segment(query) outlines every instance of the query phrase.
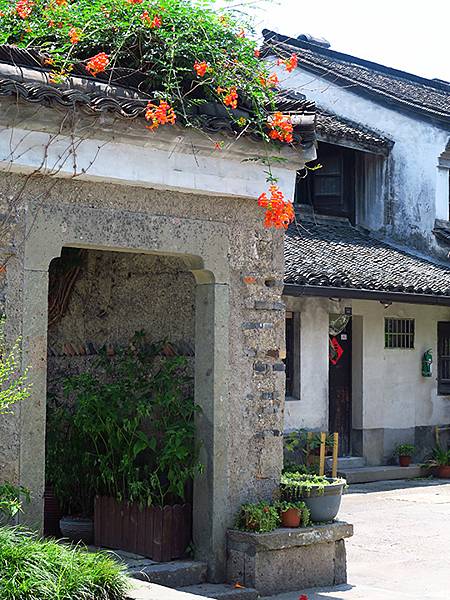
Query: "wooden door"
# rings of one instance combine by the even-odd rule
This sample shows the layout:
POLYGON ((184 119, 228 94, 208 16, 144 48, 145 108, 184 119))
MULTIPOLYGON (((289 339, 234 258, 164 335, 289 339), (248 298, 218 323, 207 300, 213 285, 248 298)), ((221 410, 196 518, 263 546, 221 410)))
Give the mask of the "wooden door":
POLYGON ((330 335, 329 378, 329 432, 339 432, 339 456, 350 456, 351 446, 352 410, 351 390, 352 374, 352 324, 350 319, 345 328, 337 336, 330 335))

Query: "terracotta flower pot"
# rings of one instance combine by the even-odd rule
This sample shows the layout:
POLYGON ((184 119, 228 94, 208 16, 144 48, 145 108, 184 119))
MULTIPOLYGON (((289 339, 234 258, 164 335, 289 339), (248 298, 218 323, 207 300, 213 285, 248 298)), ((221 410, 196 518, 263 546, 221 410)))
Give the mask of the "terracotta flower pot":
POLYGON ((450 479, 450 465, 439 465, 437 469, 437 474, 438 478, 449 479, 450 479))
POLYGON ((409 467, 412 461, 412 457, 410 456, 404 455, 400 455, 399 458, 399 465, 402 467, 409 467))
POLYGON ((281 513, 282 526, 289 528, 299 528, 301 521, 301 511, 295 508, 289 508, 289 509, 281 513))

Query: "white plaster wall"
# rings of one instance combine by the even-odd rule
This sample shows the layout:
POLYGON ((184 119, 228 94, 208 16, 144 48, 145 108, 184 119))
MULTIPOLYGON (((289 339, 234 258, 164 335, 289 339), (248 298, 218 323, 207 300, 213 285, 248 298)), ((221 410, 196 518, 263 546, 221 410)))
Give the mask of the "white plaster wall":
POLYGON ((401 429, 450 423, 450 396, 437 396, 437 321, 450 321, 450 308, 405 304, 393 304, 386 308, 379 302, 353 300, 353 314, 363 316, 363 391, 362 395, 363 407, 363 429, 389 428, 401 429), (384 317, 415 318, 415 348, 410 350, 384 348, 384 317), (421 361, 423 354, 428 348, 432 348, 433 360, 433 376, 425 379, 421 373, 421 361))
POLYGON ((326 430, 328 426, 328 338, 329 320, 328 301, 325 299, 284 297, 287 306, 287 310, 300 313, 300 398, 293 400, 287 399, 285 405, 285 430, 304 428, 316 430, 326 430))
POLYGON ((435 218, 448 218, 448 214, 443 216, 443 204, 437 201, 436 190, 438 183, 438 158, 445 149, 449 137, 449 133, 431 123, 408 116, 358 95, 348 88, 344 88, 299 68, 289 75, 277 68, 283 87, 299 91, 322 107, 350 119, 354 120, 383 133, 395 141, 389 161, 391 175, 390 194, 392 203, 393 223, 391 231, 383 229, 383 221, 379 219, 378 226, 371 220, 370 226, 390 234, 423 250, 437 246, 431 232, 435 218), (436 212, 436 203, 441 207, 436 212))
POLYGON ((450 396, 437 396, 437 321, 450 321, 450 308, 396 303, 386 308, 380 302, 355 300, 332 301, 319 298, 300 298, 284 297, 288 310, 299 311, 301 348, 300 365, 300 400, 287 400, 285 410, 285 430, 303 428, 320 430, 328 428, 328 322, 330 313, 344 313, 344 306, 352 307, 354 320, 358 319, 358 327, 362 326, 362 358, 355 355, 361 345, 354 339, 353 369, 362 369, 353 380, 354 427, 366 429, 406 429, 450 423, 450 396), (384 348, 384 317, 415 318, 415 349, 409 350, 384 348), (433 376, 425 379, 421 373, 421 356, 429 348, 433 349, 433 376))

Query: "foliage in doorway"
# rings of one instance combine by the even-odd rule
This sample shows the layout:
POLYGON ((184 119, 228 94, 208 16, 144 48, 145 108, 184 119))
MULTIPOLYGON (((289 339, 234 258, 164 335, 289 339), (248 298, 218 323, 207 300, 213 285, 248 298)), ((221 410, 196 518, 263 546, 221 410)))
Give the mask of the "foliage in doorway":
POLYGON ((184 499, 187 487, 201 468, 198 458, 199 445, 195 438, 194 417, 199 411, 190 393, 191 381, 186 374, 186 359, 180 356, 170 357, 161 356, 166 342, 147 344, 144 332, 136 334, 127 347, 118 350, 116 356, 110 358, 105 351, 101 353, 94 373, 85 373, 65 380, 65 390, 70 402, 68 406, 56 408, 52 413, 58 415, 59 425, 49 433, 48 473, 57 495, 66 507, 77 500, 77 491, 71 483, 74 477, 78 480, 88 472, 86 496, 91 505, 95 494, 109 496, 119 501, 136 502, 143 506, 172 504, 184 499))
POLYGON ((35 535, 19 529, 0 527, 0 600, 93 600, 126 600, 127 580, 122 566, 104 553, 92 553, 80 548, 61 544, 54 541, 40 539, 35 535))

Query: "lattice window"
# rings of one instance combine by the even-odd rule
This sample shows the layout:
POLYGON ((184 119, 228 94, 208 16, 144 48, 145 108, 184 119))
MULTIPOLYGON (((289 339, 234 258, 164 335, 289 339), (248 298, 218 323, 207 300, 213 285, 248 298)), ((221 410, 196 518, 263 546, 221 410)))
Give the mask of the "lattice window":
POLYGON ((439 322, 438 325, 438 394, 445 395, 450 394, 450 322, 439 322))
POLYGON ((385 348, 408 349, 414 349, 415 327, 415 319, 385 318, 385 348))

